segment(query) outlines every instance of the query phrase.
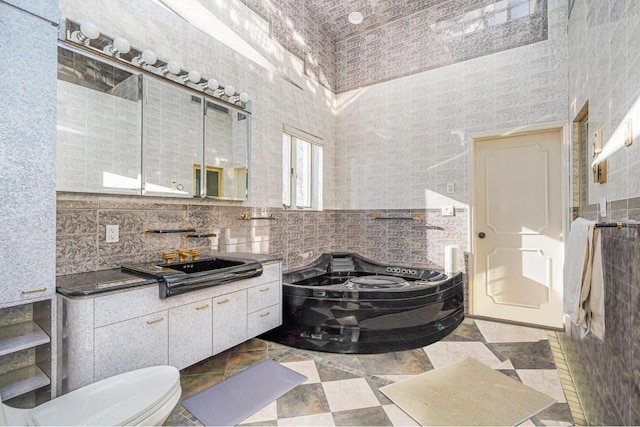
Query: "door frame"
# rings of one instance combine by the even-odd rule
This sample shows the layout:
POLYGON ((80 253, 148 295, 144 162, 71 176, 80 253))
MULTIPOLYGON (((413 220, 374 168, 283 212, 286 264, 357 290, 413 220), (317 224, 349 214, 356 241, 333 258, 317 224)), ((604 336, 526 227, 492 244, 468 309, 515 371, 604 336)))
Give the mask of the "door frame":
POLYGON ((553 130, 560 130, 561 136, 561 200, 563 245, 566 241, 572 217, 569 207, 570 183, 571 136, 570 132, 571 126, 566 122, 549 122, 533 125, 471 133, 466 135, 468 150, 469 201, 469 234, 468 281, 468 300, 467 304, 470 317, 475 315, 475 264, 476 250, 475 246, 476 224, 476 186, 475 177, 476 169, 475 164, 477 140, 498 139, 553 130))

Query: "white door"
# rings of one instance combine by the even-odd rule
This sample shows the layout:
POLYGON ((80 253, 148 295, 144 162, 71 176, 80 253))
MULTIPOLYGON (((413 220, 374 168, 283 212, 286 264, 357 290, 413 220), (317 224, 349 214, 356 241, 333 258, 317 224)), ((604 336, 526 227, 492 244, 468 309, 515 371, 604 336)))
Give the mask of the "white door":
POLYGON ((475 140, 475 210, 474 239, 475 257, 472 288, 472 313, 480 316, 551 327, 562 328, 562 265, 563 261, 561 148, 562 134, 560 129, 491 139, 475 140))

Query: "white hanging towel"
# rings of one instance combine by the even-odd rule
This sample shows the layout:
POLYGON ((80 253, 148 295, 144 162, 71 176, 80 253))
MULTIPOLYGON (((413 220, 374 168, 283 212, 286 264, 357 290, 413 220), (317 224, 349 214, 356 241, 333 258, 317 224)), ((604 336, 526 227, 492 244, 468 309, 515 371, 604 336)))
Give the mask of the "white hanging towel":
POLYGON ((604 320, 604 284, 600 235, 600 230, 593 222, 578 217, 571 225, 571 229, 566 249, 563 274, 564 284, 564 311, 578 328, 582 339, 590 333, 603 340, 605 327, 604 320))

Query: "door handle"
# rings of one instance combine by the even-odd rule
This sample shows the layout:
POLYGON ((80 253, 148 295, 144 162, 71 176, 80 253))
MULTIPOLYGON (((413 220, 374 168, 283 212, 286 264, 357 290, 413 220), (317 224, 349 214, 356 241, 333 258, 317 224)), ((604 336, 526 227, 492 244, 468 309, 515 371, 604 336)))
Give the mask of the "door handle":
POLYGON ((478 232, 478 236, 480 239, 484 239, 486 236, 486 234, 484 232, 480 232, 479 234, 478 232))

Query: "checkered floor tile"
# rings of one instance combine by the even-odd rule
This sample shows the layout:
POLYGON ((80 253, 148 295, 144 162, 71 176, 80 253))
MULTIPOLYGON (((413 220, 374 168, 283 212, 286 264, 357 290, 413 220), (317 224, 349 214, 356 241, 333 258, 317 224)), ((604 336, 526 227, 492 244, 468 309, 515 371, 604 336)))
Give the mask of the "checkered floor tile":
MULTIPOLYGON (((217 383, 265 359, 272 359, 306 376, 308 380, 242 422, 243 426, 350 426, 361 425, 374 426, 418 425, 380 392, 379 388, 400 380, 471 357, 556 399, 557 403, 526 421, 523 425, 571 425, 573 421, 549 344, 547 332, 543 330, 480 320, 466 319, 453 333, 441 341, 419 349, 371 355, 348 355, 316 352, 296 349, 257 339, 252 340, 183 370, 181 376, 184 399, 217 383)), ((164 425, 201 425, 197 419, 179 404, 164 425)))

